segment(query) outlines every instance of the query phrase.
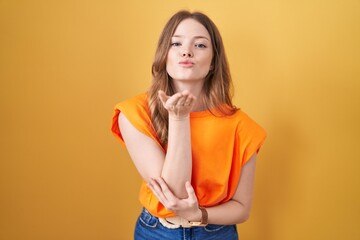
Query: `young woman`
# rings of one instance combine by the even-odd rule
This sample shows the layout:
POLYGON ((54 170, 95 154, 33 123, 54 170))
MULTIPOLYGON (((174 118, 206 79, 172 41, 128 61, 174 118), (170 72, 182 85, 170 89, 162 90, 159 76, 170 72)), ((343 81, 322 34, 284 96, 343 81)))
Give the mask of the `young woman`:
POLYGON ((126 146, 131 158, 144 181, 141 187, 139 199, 144 208, 138 219, 135 230, 135 239, 222 239, 238 239, 236 224, 246 221, 250 213, 254 180, 256 156, 266 136, 264 130, 248 116, 232 104, 230 91, 232 83, 223 45, 219 31, 212 21, 204 14, 197 12, 180 11, 171 17, 160 36, 152 69, 153 81, 148 92, 139 95, 116 105, 112 128, 113 133, 126 146))

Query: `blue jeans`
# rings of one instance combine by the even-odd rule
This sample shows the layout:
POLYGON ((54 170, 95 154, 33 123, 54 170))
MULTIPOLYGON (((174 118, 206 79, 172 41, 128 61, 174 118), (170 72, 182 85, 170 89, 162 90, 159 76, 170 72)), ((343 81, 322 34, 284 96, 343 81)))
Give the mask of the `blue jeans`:
POLYGON ((170 229, 165 227, 159 222, 158 218, 152 215, 144 208, 137 221, 135 229, 134 238, 136 240, 238 240, 238 236, 237 232, 236 225, 220 225, 210 224, 205 227, 179 228, 174 229, 170 229))

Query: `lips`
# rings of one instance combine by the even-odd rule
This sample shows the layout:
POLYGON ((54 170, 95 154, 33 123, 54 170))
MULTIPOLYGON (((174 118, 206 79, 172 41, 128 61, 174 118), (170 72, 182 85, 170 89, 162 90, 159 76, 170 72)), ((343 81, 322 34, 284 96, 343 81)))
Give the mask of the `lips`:
POLYGON ((193 62, 186 60, 184 61, 180 61, 179 64, 184 67, 191 67, 195 64, 193 62))

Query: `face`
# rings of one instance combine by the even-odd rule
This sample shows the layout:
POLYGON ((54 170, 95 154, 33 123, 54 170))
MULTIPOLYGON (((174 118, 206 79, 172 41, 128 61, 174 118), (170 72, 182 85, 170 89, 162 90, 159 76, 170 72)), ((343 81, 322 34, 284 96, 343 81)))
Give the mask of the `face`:
POLYGON ((213 55, 212 45, 209 33, 204 26, 194 19, 189 18, 182 21, 177 27, 172 37, 171 46, 168 53, 166 68, 167 72, 174 81, 204 81, 204 80, 210 69, 213 55))

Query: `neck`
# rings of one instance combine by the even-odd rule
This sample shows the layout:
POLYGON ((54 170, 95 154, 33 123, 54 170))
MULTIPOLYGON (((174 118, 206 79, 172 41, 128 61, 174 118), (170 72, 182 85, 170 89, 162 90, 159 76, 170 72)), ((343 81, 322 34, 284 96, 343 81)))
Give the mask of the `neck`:
POLYGON ((192 112, 198 112, 205 111, 206 109, 205 103, 204 105, 201 98, 200 100, 199 97, 196 102, 191 111, 192 112))
POLYGON ((203 82, 204 81, 186 81, 172 80, 173 84, 174 87, 176 92, 181 92, 185 90, 187 90, 195 96, 197 97, 201 95, 202 94, 203 82))

